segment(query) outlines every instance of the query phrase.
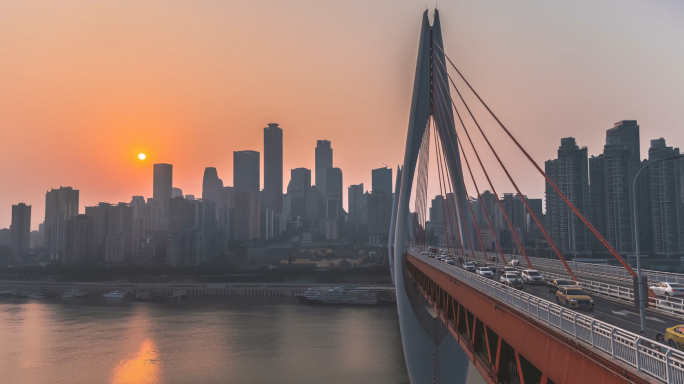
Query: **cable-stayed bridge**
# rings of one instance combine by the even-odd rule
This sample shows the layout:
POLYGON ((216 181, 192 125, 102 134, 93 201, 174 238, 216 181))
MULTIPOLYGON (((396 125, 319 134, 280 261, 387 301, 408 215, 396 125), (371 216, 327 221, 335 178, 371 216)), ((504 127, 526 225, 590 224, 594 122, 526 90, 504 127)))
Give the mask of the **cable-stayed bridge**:
POLYGON ((404 160, 397 177, 389 242, 390 265, 397 292, 397 307, 406 362, 412 383, 465 383, 470 360, 487 383, 684 383, 684 352, 654 341, 656 331, 678 324, 684 313, 683 303, 673 300, 646 296, 645 281, 639 279, 643 297, 629 287, 636 273, 572 203, 563 191, 544 172, 505 125, 489 107, 444 49, 439 13, 435 11, 431 26, 427 10, 423 15, 404 160), (496 239, 495 252, 487 253, 483 233, 495 229, 485 210, 486 226, 482 228, 476 220, 469 193, 481 199, 484 188, 491 190, 521 254, 516 256, 525 268, 543 270, 546 275, 575 280, 578 286, 594 295, 603 308, 588 314, 559 304, 544 289, 532 288, 523 291, 426 256, 420 252, 426 249, 427 189, 429 182, 438 184, 442 196, 448 196, 442 205, 447 253, 484 263, 498 258, 503 264, 514 256, 504 254, 496 239), (553 188, 569 209, 592 233, 621 266, 602 269, 588 264, 574 264, 576 271, 565 260, 562 252, 552 240, 509 171, 505 160, 490 141, 495 134, 510 139, 510 147, 520 151, 529 162, 528 166, 553 188), (490 174, 481 157, 485 153, 491 154, 555 252, 558 260, 543 260, 528 256, 502 204, 490 174), (653 326, 640 333, 640 312, 625 306, 639 304, 653 326), (429 180, 430 157, 436 158, 437 180, 429 180), (484 119, 494 123, 496 131, 485 132, 484 119), (487 185, 477 185, 475 174, 484 177, 487 185), (487 145, 475 146, 474 136, 487 145), (475 116, 478 110, 486 111, 485 116, 475 116), (477 109, 466 100, 477 100, 477 109), (414 190, 414 208, 409 209, 414 190), (464 147, 475 156, 467 157, 464 147), (475 189, 468 192, 466 181, 475 189))

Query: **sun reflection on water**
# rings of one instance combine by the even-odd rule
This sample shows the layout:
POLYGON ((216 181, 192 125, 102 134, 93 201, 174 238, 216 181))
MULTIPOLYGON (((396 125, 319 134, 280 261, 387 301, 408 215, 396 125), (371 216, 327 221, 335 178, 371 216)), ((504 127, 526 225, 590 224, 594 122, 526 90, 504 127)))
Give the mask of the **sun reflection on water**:
POLYGON ((161 373, 161 369, 157 351, 153 341, 148 339, 143 342, 135 357, 132 359, 122 360, 114 369, 113 375, 111 380, 111 384, 155 384, 160 383, 161 373))

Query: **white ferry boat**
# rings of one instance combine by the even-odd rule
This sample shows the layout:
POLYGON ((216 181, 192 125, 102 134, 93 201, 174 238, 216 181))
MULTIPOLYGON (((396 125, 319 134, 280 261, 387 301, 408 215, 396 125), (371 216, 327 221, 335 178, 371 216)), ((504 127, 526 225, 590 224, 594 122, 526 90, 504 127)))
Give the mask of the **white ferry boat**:
POLYGON ((108 298, 123 298, 127 295, 125 293, 117 291, 113 291, 113 292, 106 293, 102 295, 103 297, 108 298))
POLYGON ((297 296, 301 301, 319 304, 342 304, 365 305, 375 305, 379 304, 378 296, 376 291, 368 289, 356 288, 349 288, 335 287, 331 289, 319 289, 315 287, 311 287, 306 290, 303 296, 297 296))
POLYGON ((37 299, 44 299, 48 297, 46 294, 42 293, 31 293, 27 295, 28 298, 37 299))

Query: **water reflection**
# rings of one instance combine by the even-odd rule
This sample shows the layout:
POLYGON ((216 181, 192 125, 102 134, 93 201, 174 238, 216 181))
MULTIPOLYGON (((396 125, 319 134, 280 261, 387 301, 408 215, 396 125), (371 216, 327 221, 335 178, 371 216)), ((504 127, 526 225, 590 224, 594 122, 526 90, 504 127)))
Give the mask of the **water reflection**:
POLYGON ((113 375, 110 384, 153 384, 160 383, 161 369, 157 350, 153 341, 149 339, 143 341, 135 357, 134 358, 121 361, 114 369, 113 375))

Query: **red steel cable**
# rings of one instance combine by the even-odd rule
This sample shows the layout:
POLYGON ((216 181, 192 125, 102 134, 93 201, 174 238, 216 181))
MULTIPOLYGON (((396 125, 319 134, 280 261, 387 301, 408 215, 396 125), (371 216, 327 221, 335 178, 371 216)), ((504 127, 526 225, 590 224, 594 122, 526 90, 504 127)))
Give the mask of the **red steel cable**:
POLYGON ((578 280, 566 262, 562 254, 541 224, 529 205, 526 198, 523 195, 495 150, 472 113, 460 92, 451 78, 449 77, 453 86, 470 115, 493 153, 512 184, 528 210, 542 231, 548 241, 565 267, 568 272, 574 280, 578 280))
MULTIPOLYGON (((504 265, 506 264, 506 260, 503 252, 498 241, 494 228, 492 224, 485 206, 482 199, 482 196, 477 185, 476 181, 465 152, 460 139, 456 133, 456 139, 466 164, 473 183, 479 198, 480 203, 484 212, 486 218, 490 229, 495 239, 496 245, 502 258, 504 265)), ((451 141, 451 132, 448 130, 450 139, 451 141)), ((440 89, 439 92, 444 97, 440 89)), ((449 115, 452 117, 454 115, 449 115)), ((460 114, 459 117, 460 120, 460 114)))
MULTIPOLYGON (((465 132, 482 170, 487 179, 488 183, 506 221, 527 263, 530 269, 534 269, 518 236, 507 214, 492 182, 475 146, 455 104, 451 98, 450 99, 458 117, 462 127, 465 132)), ((441 82, 444 86, 444 81, 439 72, 441 82)))
POLYGON ((637 275, 633 270, 605 239, 581 213, 560 190, 556 185, 531 157, 492 111, 468 82, 439 45, 440 44, 435 44, 449 61, 453 67, 466 84, 495 120, 538 171, 545 179, 563 199, 573 211, 584 223, 601 242, 609 251, 633 277, 637 275))

